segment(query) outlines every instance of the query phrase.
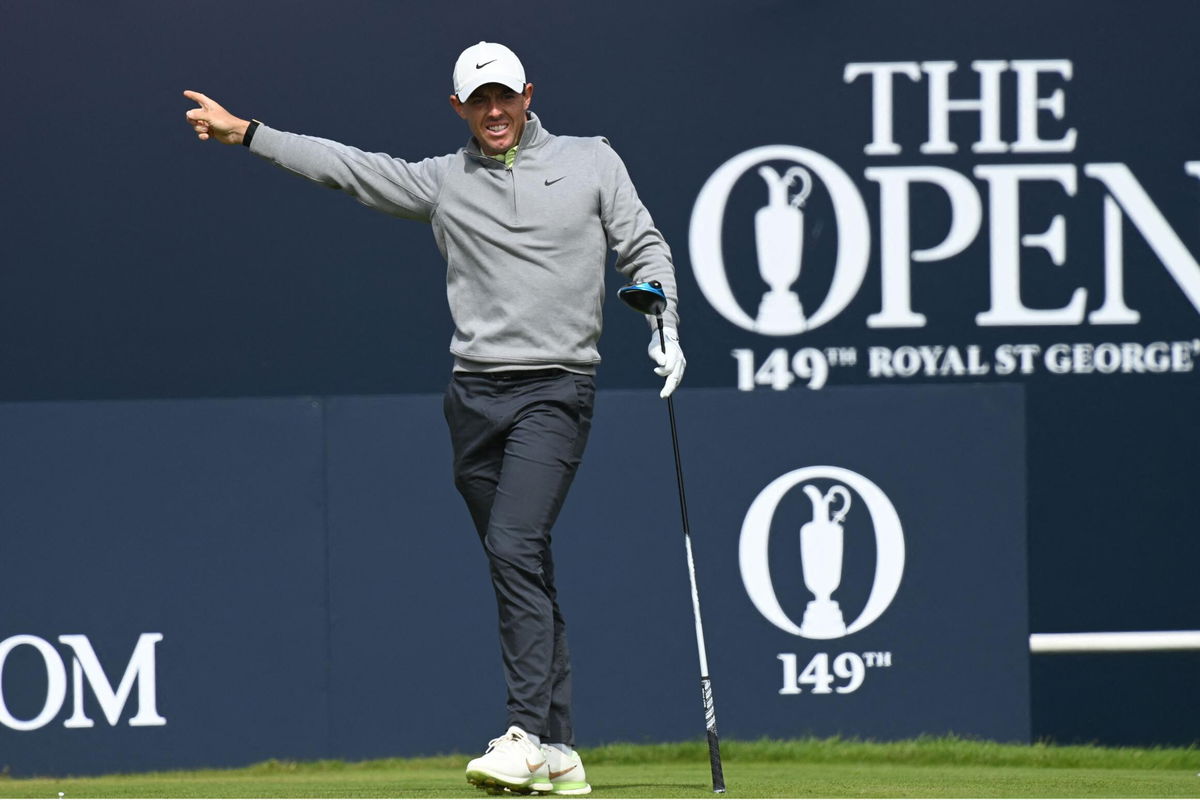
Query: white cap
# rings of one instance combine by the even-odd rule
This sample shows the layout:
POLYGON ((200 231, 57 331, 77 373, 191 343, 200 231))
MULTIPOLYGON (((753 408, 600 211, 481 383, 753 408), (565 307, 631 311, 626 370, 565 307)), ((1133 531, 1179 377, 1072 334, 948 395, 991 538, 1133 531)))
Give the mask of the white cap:
POLYGON ((524 68, 515 54, 507 47, 501 44, 481 41, 463 51, 458 58, 453 73, 453 82, 454 92, 461 102, 465 102, 476 89, 485 84, 492 83, 499 83, 517 92, 523 91, 526 82, 524 68))

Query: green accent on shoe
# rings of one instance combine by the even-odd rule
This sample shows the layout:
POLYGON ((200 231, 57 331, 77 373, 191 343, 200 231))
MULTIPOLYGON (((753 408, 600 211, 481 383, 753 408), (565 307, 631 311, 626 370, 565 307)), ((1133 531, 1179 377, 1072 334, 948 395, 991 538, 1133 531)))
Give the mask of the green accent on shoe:
POLYGON ((591 787, 589 783, 578 781, 561 781, 559 782, 554 782, 551 793, 557 795, 584 795, 591 792, 591 787))

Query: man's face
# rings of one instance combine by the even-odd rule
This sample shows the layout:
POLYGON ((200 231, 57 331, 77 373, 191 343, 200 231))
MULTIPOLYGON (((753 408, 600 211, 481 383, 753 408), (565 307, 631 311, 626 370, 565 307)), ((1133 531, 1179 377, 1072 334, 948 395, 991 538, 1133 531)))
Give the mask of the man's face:
POLYGON ((519 142, 525 125, 527 110, 530 106, 533 88, 533 84, 527 83, 520 94, 497 82, 481 86, 470 95, 465 103, 452 94, 450 98, 451 104, 460 117, 467 121, 470 130, 484 153, 494 155, 506 152, 519 142))

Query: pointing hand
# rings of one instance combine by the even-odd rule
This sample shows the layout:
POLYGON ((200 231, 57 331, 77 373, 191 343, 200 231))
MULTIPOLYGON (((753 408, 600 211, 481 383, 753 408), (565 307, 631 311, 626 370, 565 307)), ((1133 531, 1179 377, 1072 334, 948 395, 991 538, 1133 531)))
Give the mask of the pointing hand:
POLYGON ((211 137, 224 144, 240 144, 250 121, 238 118, 230 113, 218 103, 200 92, 185 90, 183 95, 197 103, 199 107, 186 111, 186 118, 201 140, 206 140, 211 137))

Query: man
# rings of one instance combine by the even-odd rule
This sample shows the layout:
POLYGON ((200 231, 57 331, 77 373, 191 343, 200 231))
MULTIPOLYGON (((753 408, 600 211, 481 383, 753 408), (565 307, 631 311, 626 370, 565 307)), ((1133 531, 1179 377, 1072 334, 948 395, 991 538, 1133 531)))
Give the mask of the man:
POLYGON ((488 558, 498 607, 502 658, 507 687, 508 730, 467 766, 466 779, 481 788, 571 795, 591 792, 575 744, 570 710, 571 680, 565 625, 556 598, 550 533, 582 456, 591 423, 607 249, 617 252, 616 268, 633 281, 659 280, 671 302, 665 314, 667 352, 652 338, 649 351, 665 381, 661 395, 666 398, 680 382, 686 363, 678 344, 675 283, 670 251, 636 193, 621 160, 604 139, 555 136, 529 111, 533 90, 516 55, 504 45, 482 42, 463 51, 454 67, 451 106, 468 125, 471 141, 453 154, 413 162, 368 153, 327 140, 286 133, 236 117, 199 92, 183 92, 200 105, 186 115, 200 139, 245 145, 255 154, 314 181, 344 191, 370 207, 401 217, 429 222, 447 265, 447 293, 455 328, 450 348, 455 362, 444 405, 453 448, 455 484, 465 500, 488 558))

